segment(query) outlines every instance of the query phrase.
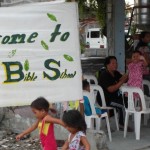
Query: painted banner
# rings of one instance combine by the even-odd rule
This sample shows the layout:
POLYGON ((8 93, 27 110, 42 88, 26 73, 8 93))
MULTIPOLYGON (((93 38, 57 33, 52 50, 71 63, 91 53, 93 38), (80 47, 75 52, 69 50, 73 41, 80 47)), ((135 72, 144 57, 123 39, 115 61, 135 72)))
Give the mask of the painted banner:
POLYGON ((81 65, 80 60, 79 30, 78 32, 78 11, 76 3, 62 3, 54 4, 45 2, 47 3, 39 3, 30 5, 26 5, 17 7, 12 7, 0 8, 0 59, 1 63, 0 68, 0 107, 9 106, 14 106, 29 105, 32 101, 38 97, 43 96, 50 102, 71 101, 82 99, 81 65))

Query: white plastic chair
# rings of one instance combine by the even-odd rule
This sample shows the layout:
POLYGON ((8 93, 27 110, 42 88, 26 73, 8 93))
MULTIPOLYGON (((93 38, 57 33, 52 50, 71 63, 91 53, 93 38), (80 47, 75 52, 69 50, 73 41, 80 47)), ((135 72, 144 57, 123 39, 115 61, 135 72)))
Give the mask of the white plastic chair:
POLYGON ((125 138, 127 133, 127 129, 128 123, 129 115, 134 114, 134 122, 135 130, 136 140, 140 140, 140 134, 141 118, 141 114, 148 114, 150 113, 150 109, 146 108, 146 105, 143 91, 139 88, 126 86, 122 86, 121 88, 122 94, 123 95, 126 93, 128 93, 128 108, 125 108, 126 115, 125 118, 124 132, 124 136, 125 138), (142 106, 142 111, 137 111, 135 107, 134 97, 134 93, 138 93, 140 97, 142 106))
POLYGON ((110 127, 108 116, 107 112, 103 113, 100 117, 96 114, 94 103, 95 103, 94 98, 94 94, 93 92, 89 92, 83 91, 83 96, 86 96, 89 100, 89 102, 91 107, 92 115, 90 116, 86 116, 85 114, 85 119, 87 126, 87 128, 94 129, 94 118, 96 121, 96 130, 99 131, 100 129, 101 119, 104 118, 106 119, 107 128, 109 137, 109 140, 112 141, 112 139, 110 127))
MULTIPOLYGON (((143 84, 143 90, 145 85, 148 88, 149 95, 147 95, 144 92, 145 100, 149 102, 148 104, 150 104, 150 81, 147 80, 143 80, 142 84, 143 84)), ((150 106, 150 105, 149 105, 150 106)))
MULTIPOLYGON (((88 75, 84 74, 83 77, 85 79, 89 82, 90 85, 94 85, 98 85, 98 81, 96 77, 93 75, 88 75), (92 81, 94 81, 94 84, 93 83, 92 81)), ((94 94, 97 95, 97 92, 95 90, 94 94)))
POLYGON ((93 75, 85 75, 84 73, 83 78, 85 79, 91 84, 92 81, 94 81, 94 84, 97 85, 98 85, 98 81, 96 77, 93 75))
MULTIPOLYGON (((102 107, 100 107, 101 109, 112 110, 114 111, 114 114, 116 125, 117 130, 119 131, 119 128, 117 114, 116 109, 113 107, 108 107, 106 104, 104 93, 102 87, 98 85, 90 85, 90 90, 94 92, 95 94, 95 91, 99 92, 101 99, 102 103, 102 107)), ((96 99, 96 94, 95 96, 95 101, 96 99)))
MULTIPOLYGON (((143 90, 145 86, 148 88, 148 91, 150 95, 150 81, 146 80, 143 80, 143 90)), ((146 105, 149 109, 150 107, 150 96, 149 96, 144 93, 145 101, 146 101, 146 105)), ((146 114, 144 117, 144 125, 147 125, 147 121, 150 117, 149 118, 149 114, 146 114)))

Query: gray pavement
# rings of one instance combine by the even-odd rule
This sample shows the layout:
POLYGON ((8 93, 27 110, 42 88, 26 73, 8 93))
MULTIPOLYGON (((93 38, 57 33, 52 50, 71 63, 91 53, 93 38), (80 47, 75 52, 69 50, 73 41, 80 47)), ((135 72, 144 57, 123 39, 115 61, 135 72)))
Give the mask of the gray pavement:
MULTIPOLYGON (((107 142, 109 149, 110 150, 150 150, 150 121, 149 121, 147 126, 142 125, 141 128, 141 133, 140 140, 136 140, 135 137, 135 133, 133 132, 128 132, 126 138, 123 137, 123 131, 118 131, 112 132, 112 142, 107 141, 107 142)), ((134 130, 134 124, 132 120, 130 120, 130 128, 131 126, 134 130)))

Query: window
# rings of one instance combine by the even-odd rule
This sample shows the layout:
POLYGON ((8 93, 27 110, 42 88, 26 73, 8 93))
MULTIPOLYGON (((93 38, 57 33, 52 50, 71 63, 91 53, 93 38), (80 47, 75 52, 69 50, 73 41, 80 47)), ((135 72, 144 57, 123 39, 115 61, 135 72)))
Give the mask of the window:
POLYGON ((99 38, 100 34, 100 32, 98 31, 91 31, 91 38, 99 38))

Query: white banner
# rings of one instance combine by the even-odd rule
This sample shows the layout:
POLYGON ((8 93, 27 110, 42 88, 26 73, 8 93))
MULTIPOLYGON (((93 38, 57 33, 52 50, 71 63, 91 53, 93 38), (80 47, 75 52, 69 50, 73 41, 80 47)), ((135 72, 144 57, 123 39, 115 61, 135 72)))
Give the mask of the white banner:
POLYGON ((60 3, 56 4, 46 3, 39 3, 37 4, 27 5, 16 7, 12 7, 0 8, 0 59, 1 63, 0 68, 0 107, 9 106, 15 106, 28 105, 35 99, 40 96, 44 97, 51 102, 78 100, 82 98, 81 71, 79 40, 78 22, 78 18, 77 3, 60 3))

